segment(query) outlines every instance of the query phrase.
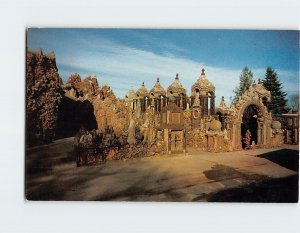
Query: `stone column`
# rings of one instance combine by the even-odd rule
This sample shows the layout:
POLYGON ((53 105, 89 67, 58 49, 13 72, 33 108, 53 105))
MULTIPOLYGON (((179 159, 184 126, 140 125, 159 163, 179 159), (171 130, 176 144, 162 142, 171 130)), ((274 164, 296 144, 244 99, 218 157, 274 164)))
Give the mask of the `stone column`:
POLYGON ((168 133, 168 153, 171 154, 171 147, 172 149, 171 144, 171 139, 172 141, 171 135, 171 131, 169 128, 168 133))
POLYGON ((236 134, 235 136, 236 129, 236 125, 234 124, 233 123, 231 132, 232 138, 232 147, 235 148, 236 148, 236 134))
POLYGON ((241 149, 242 147, 241 143, 242 139, 241 132, 241 123, 240 121, 239 126, 237 129, 237 136, 238 142, 237 140, 238 149, 241 149))
POLYGON ((183 147, 183 152, 186 153, 186 133, 185 128, 182 132, 183 147))
POLYGON ((263 126, 263 143, 261 144, 266 145, 266 143, 267 139, 266 141, 267 137, 266 134, 268 133, 266 127, 265 123, 263 126))
POLYGON ((271 140, 272 134, 272 130, 270 125, 268 125, 267 128, 268 132, 267 130, 268 133, 267 144, 269 144, 271 140))
POLYGON ((287 129, 286 132, 286 143, 289 144, 291 143, 290 132, 291 131, 287 129))
POLYGON ((261 144, 261 127, 259 124, 258 126, 257 135, 258 133, 257 138, 257 143, 258 145, 261 144))

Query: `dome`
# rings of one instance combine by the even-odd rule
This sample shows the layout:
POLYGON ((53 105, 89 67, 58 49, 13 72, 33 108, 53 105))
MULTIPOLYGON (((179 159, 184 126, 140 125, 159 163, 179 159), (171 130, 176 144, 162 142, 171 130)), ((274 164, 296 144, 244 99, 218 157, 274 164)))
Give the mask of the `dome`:
POLYGON ((200 91, 211 92, 215 92, 215 88, 213 84, 208 80, 205 74, 205 70, 203 68, 200 76, 197 80, 192 87, 192 93, 195 93, 195 90, 198 89, 200 91))
POLYGON ((177 95, 182 94, 186 95, 186 91, 184 87, 180 82, 179 80, 179 76, 180 75, 176 74, 175 81, 168 87, 167 91, 168 95, 177 95))
POLYGON ((134 90, 132 89, 130 89, 126 94, 125 98, 129 100, 131 100, 137 97, 136 96, 136 95, 134 90))
POLYGON ((278 121, 272 121, 271 127, 273 128, 271 129, 281 129, 281 123, 278 121))
POLYGON ((166 95, 166 91, 164 89, 161 85, 158 77, 157 80, 155 84, 151 90, 150 89, 150 93, 154 95, 155 96, 166 95))
POLYGON ((221 130, 221 128, 222 126, 220 121, 218 120, 213 119, 210 123, 210 129, 215 131, 220 130, 221 130))
POLYGON ((143 97, 148 95, 149 93, 147 89, 144 84, 144 82, 143 82, 141 87, 137 90, 136 95, 139 97, 143 97))

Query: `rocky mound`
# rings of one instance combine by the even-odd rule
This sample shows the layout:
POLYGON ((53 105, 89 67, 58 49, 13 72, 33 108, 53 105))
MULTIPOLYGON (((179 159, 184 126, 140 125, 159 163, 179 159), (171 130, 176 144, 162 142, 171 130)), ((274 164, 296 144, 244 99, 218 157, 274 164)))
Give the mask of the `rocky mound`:
POLYGON ((55 56, 53 52, 45 56, 40 49, 38 52, 27 52, 26 57, 26 144, 30 146, 40 144, 51 142, 55 137, 55 132, 57 121, 58 106, 62 97, 62 90, 60 85, 61 79, 60 79, 56 65, 55 56))
POLYGON ((93 107, 93 111, 97 124, 97 128, 100 133, 104 133, 106 127, 112 128, 118 137, 125 133, 125 132, 128 127, 128 116, 129 114, 124 101, 117 99, 113 92, 107 84, 100 87, 97 80, 96 76, 93 77, 89 76, 82 80, 79 74, 76 73, 71 75, 66 83, 64 90, 65 92, 65 96, 73 100, 78 101, 89 101, 93 107))

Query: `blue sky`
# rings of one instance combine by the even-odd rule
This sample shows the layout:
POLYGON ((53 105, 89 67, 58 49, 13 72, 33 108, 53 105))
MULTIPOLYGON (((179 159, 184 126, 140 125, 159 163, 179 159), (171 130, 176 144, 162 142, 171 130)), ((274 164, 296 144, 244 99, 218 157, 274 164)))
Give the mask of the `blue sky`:
POLYGON ((126 92, 131 88, 138 89, 144 80, 146 86, 150 91, 158 76, 166 89, 173 81, 177 72, 189 94, 192 85, 200 75, 201 69, 205 68, 208 79, 216 86, 217 105, 223 95, 229 104, 229 99, 233 94, 232 90, 238 85, 240 72, 246 65, 252 70, 255 79, 264 78, 265 70, 269 65, 277 72, 285 91, 291 94, 299 92, 299 31, 239 30, 161 30, 149 29, 145 30, 137 29, 28 29, 27 38, 27 45, 29 50, 36 50, 40 48, 46 53, 54 50, 60 76, 66 81, 71 74, 77 72, 84 78, 88 75, 96 75, 100 85, 109 84, 118 97, 123 98, 126 92))

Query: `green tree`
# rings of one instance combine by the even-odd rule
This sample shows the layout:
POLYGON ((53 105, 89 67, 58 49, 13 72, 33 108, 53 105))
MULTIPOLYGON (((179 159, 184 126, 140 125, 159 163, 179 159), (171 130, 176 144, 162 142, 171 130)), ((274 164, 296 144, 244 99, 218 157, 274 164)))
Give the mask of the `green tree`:
POLYGON ((282 90, 282 83, 280 82, 276 72, 270 67, 268 67, 266 71, 265 78, 265 80, 263 80, 263 84, 266 89, 271 92, 271 100, 268 104, 268 108, 270 112, 271 111, 273 115, 279 117, 281 113, 285 113, 289 110, 287 105, 287 101, 286 97, 287 93, 282 90))
POLYGON ((295 94, 294 94, 289 97, 289 105, 293 111, 298 111, 299 109, 299 93, 295 94))
POLYGON ((232 103, 235 104, 240 96, 247 90, 251 87, 250 86, 254 83, 253 76, 253 74, 249 68, 247 67, 245 67, 240 75, 240 77, 239 86, 234 89, 233 91, 235 95, 232 99, 232 103))

